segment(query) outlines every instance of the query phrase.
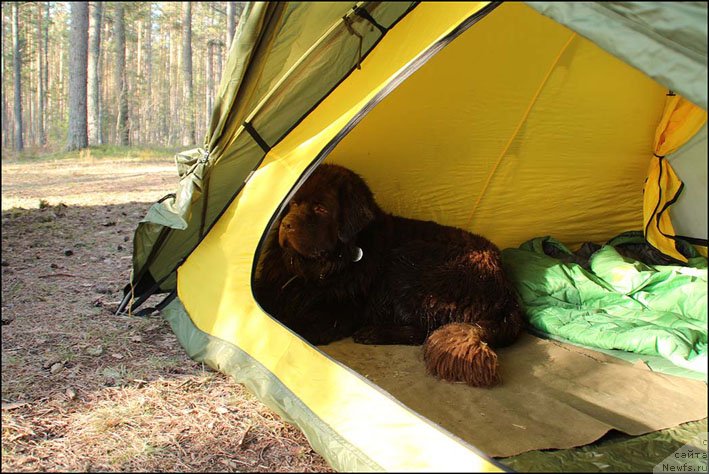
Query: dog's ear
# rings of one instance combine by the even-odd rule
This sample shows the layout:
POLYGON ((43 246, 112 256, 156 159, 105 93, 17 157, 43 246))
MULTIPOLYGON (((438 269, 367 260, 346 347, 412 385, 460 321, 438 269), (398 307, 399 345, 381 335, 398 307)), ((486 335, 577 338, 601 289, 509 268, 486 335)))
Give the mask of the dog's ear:
POLYGON ((348 243, 374 219, 377 211, 377 206, 371 191, 365 182, 356 173, 348 172, 340 182, 339 191, 340 217, 338 237, 343 242, 348 243))

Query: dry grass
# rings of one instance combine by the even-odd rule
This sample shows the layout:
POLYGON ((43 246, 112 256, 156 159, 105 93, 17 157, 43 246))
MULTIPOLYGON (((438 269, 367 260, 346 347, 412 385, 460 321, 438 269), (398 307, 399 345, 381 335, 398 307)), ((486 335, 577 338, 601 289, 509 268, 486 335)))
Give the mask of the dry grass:
POLYGON ((172 158, 138 159, 125 153, 117 159, 92 160, 85 155, 74 159, 2 162, 2 471, 203 471, 252 471, 289 472, 332 471, 325 461, 311 449, 303 434, 251 396, 240 384, 189 359, 166 323, 158 314, 145 318, 112 315, 130 272, 133 230, 152 203, 175 188, 177 179, 172 158))

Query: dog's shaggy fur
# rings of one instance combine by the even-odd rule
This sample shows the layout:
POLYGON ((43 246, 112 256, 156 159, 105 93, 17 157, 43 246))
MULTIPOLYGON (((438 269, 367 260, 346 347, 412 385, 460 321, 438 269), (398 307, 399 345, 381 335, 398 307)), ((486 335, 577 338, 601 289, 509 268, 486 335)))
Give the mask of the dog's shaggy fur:
POLYGON ((521 332, 523 319, 514 290, 503 272, 499 249, 484 237, 436 223, 393 216, 381 210, 363 179, 352 171, 337 165, 321 165, 296 193, 265 246, 255 282, 256 297, 268 312, 313 344, 324 344, 350 336, 360 344, 422 344, 426 367, 431 374, 447 381, 462 381, 474 386, 492 386, 500 381, 497 358, 492 348, 511 344, 521 332))

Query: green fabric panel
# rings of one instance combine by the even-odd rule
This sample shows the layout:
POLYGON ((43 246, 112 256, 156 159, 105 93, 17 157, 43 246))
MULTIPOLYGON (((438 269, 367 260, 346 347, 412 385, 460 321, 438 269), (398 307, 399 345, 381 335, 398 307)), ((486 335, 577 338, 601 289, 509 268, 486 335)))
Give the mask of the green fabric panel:
POLYGON ((403 12, 408 9, 413 7, 415 2, 381 2, 370 12, 375 21, 385 28, 389 28, 402 17, 403 12))
POLYGON ((254 94, 254 105, 259 103, 269 92, 273 90, 294 65, 305 55, 311 55, 308 51, 331 27, 339 22, 345 16, 355 3, 343 2, 289 2, 286 8, 275 39, 268 53, 267 62, 259 78, 259 82, 254 94))
POLYGON ((235 142, 225 153, 218 164, 210 170, 209 187, 209 202, 205 219, 207 228, 212 225, 243 184, 251 172, 263 158, 265 154, 255 141, 247 134, 241 134, 235 142))
POLYGON ((276 31, 276 27, 282 18, 285 3, 271 2, 248 2, 244 11, 229 52, 216 97, 209 129, 205 141, 205 147, 213 157, 219 157, 233 141, 236 131, 240 129, 246 114, 250 111, 247 106, 265 63, 264 57, 267 53, 276 31))
MULTIPOLYGON (((133 272, 136 276, 146 263, 152 250, 164 228, 183 230, 187 229, 192 221, 192 214, 195 202, 202 200, 202 191, 207 158, 204 149, 199 148, 176 154, 175 159, 180 180, 174 196, 169 195, 152 205, 137 227, 134 238, 133 272)), ((172 252, 167 259, 163 258, 152 264, 149 269, 157 282, 171 271, 180 259, 182 254, 172 252)), ((190 234, 180 233, 180 239, 193 245, 196 241, 187 237, 195 231, 194 227, 190 234)), ((170 278, 172 284, 163 283, 160 288, 167 291, 174 289, 174 278, 170 278)))
MULTIPOLYGON (((292 116, 299 117, 303 115, 327 94, 332 87, 354 67, 359 59, 360 40, 357 36, 350 33, 344 25, 344 21, 340 21, 340 27, 333 30, 325 41, 295 67, 287 82, 287 87, 282 89, 284 92, 273 97, 279 100, 268 100, 251 121, 255 128, 268 143, 275 143, 293 123, 292 116), (323 60, 323 56, 329 58, 328 62, 323 60), (281 114, 285 110, 287 114, 281 114)), ((378 29, 369 29, 369 23, 357 16, 352 17, 353 28, 362 35, 362 53, 367 52, 381 35, 378 29)))
POLYGON ((135 278, 144 266, 163 228, 163 225, 154 224, 147 222, 141 222, 138 225, 134 235, 133 244, 133 265, 131 275, 131 282, 135 284, 135 278))
MULTIPOLYGON (((180 182, 176 199, 153 205, 170 218, 183 221, 183 228, 174 227, 176 231, 171 230, 160 248, 158 256, 150 265, 149 269, 154 279, 158 281, 177 267, 180 263, 195 247, 199 241, 201 227, 206 231, 215 220, 240 187, 253 168, 263 156, 263 152, 249 135, 240 135, 238 142, 229 150, 235 152, 234 159, 226 161, 219 173, 212 175, 208 180, 204 178, 204 173, 212 173, 214 169, 204 162, 196 163, 180 182), (203 216, 204 195, 203 187, 207 181, 209 186, 207 209, 203 216)), ((169 286, 165 283, 160 288, 167 291, 175 288, 175 276, 168 278, 174 283, 169 286)), ((145 219, 155 215, 152 207, 145 219)))
MULTIPOLYGON (((168 278, 168 281, 176 282, 176 274, 175 269, 180 263, 198 243, 199 231, 201 216, 201 212, 190 212, 186 219, 187 226, 184 230, 172 229, 167 230, 167 236, 158 250, 156 256, 150 264, 148 268, 155 281, 159 281, 164 278, 169 274, 174 275, 168 278)), ((176 288, 173 282, 171 286, 161 285, 161 289, 167 292, 176 288)))
POLYGON ((577 32, 620 59, 642 71, 662 84, 707 110, 707 2, 525 2, 532 8, 577 32))
MULTIPOLYGON (((597 442, 583 447, 560 450, 532 451, 498 460, 514 470, 521 472, 669 472, 665 470, 652 471, 669 456, 689 443, 698 444, 697 441, 703 439, 706 443, 707 423, 706 419, 687 423, 668 429, 633 437, 620 433, 609 434, 597 442)), ((702 458, 682 458, 682 463, 691 468, 693 472, 706 472, 707 466, 706 457, 702 458)), ((702 448, 706 451, 706 444, 702 448)))
POLYGON ((590 257, 590 271, 575 263, 566 263, 545 254, 542 247, 543 241, 563 249, 563 244, 551 238, 538 238, 524 244, 518 249, 504 249, 503 262, 518 290, 530 324, 540 331, 567 339, 578 344, 605 349, 619 349, 636 353, 661 356, 680 367, 706 373, 707 341, 707 278, 706 259, 702 257, 691 258, 689 267, 666 265, 651 266, 625 259, 612 246, 606 245, 590 257))
POLYGON ((208 158, 206 150, 202 148, 196 148, 176 154, 175 157, 175 161, 179 177, 183 178, 190 173, 194 172, 195 168, 200 162, 204 161, 208 158))
MULTIPOLYGON (((273 144, 293 125, 292 116, 301 117, 315 105, 348 73, 382 36, 381 32, 360 16, 350 14, 348 22, 353 31, 351 32, 340 14, 333 26, 293 68, 278 89, 263 105, 252 120, 254 127, 268 143, 273 144), (283 111, 288 111, 284 116, 283 111)), ((397 19, 410 7, 410 3, 402 2, 396 2, 389 4, 378 4, 371 14, 376 18, 382 17, 385 21, 382 27, 387 27, 397 19)))
POLYGON ((238 382, 243 384, 260 400, 286 420, 301 429, 314 449, 323 456, 334 469, 343 472, 361 472, 382 471, 383 469, 353 445, 343 438, 319 418, 266 368, 239 348, 220 339, 203 332, 194 325, 181 302, 177 298, 160 312, 170 324, 180 343, 192 359, 206 364, 213 369, 231 376, 238 382))
POLYGON ((205 187, 205 174, 207 170, 207 158, 203 149, 193 149, 175 156, 180 179, 175 197, 171 197, 155 204, 150 208, 142 222, 150 222, 172 228, 182 230, 186 229, 190 220, 193 209, 193 204, 200 199, 205 187))
POLYGON ((149 222, 162 226, 181 230, 187 228, 187 222, 181 217, 179 213, 176 213, 170 209, 170 204, 156 203, 150 207, 146 215, 141 222, 149 222))

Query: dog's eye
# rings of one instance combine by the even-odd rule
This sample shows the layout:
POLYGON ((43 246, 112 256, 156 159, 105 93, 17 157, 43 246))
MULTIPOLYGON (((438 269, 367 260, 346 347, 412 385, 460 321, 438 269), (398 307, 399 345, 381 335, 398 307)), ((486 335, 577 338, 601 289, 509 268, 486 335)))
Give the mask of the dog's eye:
POLYGON ((326 207, 321 204, 316 204, 313 209, 316 214, 323 215, 327 215, 328 213, 328 211, 326 207))

